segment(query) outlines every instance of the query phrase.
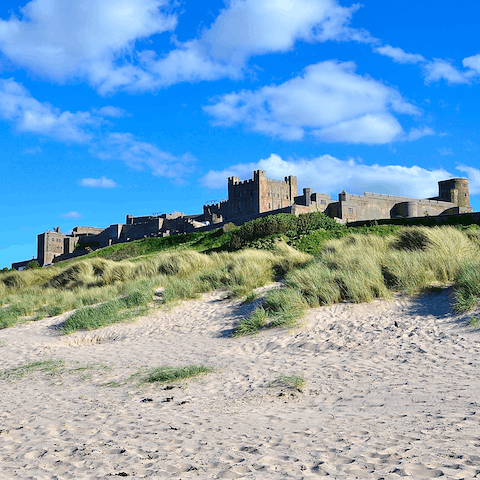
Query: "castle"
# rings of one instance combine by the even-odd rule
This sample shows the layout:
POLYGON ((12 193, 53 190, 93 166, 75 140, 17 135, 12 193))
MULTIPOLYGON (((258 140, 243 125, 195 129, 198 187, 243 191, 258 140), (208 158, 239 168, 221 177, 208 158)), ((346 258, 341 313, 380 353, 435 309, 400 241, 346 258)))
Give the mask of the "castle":
MULTIPOLYGON (((313 193, 312 188, 304 188, 302 195, 297 195, 297 177, 287 176, 283 181, 268 179, 264 170, 253 171, 253 179, 242 181, 236 176, 228 177, 228 199, 219 203, 203 205, 203 213, 196 215, 188 215, 178 212, 169 214, 135 217, 127 214, 125 224, 113 224, 106 228, 82 227, 75 227, 71 234, 63 234, 59 228, 39 234, 37 238, 37 261, 42 266, 86 254, 93 249, 144 238, 173 235, 213 229, 230 222, 239 225, 255 218, 280 213, 292 213, 297 215, 312 212, 322 212, 342 223, 363 220, 371 220, 389 218, 404 218, 466 213, 472 212, 469 196, 468 180, 464 178, 454 178, 438 182, 439 192, 437 197, 421 199, 370 193, 355 196, 342 191, 338 196, 338 200, 333 200, 329 194, 313 193)), ((12 268, 20 269, 26 267, 30 261, 12 263, 12 268)))

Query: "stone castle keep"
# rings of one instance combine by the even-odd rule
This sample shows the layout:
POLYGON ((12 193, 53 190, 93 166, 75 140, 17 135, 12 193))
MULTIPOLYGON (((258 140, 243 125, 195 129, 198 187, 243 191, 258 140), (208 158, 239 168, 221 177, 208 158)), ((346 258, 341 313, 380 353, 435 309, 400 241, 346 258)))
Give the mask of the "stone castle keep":
MULTIPOLYGON (((93 249, 144 238, 174 235, 214 229, 230 222, 239 225, 256 218, 279 213, 292 213, 297 215, 312 212, 322 212, 342 223, 363 220, 370 220, 390 218, 405 218, 467 213, 471 213, 468 184, 468 180, 463 178, 454 178, 438 182, 439 192, 437 197, 421 199, 370 193, 362 195, 353 195, 342 191, 338 196, 338 200, 333 200, 329 194, 313 193, 312 188, 304 188, 302 195, 297 195, 297 177, 287 176, 283 181, 268 179, 264 170, 253 171, 253 179, 242 181, 236 176, 228 178, 228 199, 219 203, 204 205, 202 214, 188 215, 178 212, 160 215, 136 217, 127 214, 125 224, 113 224, 106 228, 82 227, 78 226, 74 228, 71 234, 63 234, 59 228, 39 234, 37 238, 37 260, 41 266, 87 254, 93 249)), ((23 268, 28 265, 29 260, 12 264, 12 268, 23 268)))

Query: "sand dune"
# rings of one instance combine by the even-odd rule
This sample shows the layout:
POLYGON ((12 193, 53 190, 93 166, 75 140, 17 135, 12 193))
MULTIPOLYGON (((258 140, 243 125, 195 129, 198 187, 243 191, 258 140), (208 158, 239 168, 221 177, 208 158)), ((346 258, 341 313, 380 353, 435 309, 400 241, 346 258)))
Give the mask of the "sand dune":
POLYGON ((45 479, 85 479, 121 476, 132 478, 187 478, 314 479, 324 476, 341 479, 397 479, 406 475, 415 478, 480 478, 480 332, 467 325, 471 315, 453 316, 449 289, 415 298, 400 296, 359 305, 347 303, 311 310, 303 325, 293 331, 271 330, 254 337, 233 339, 230 335, 238 320, 249 313, 256 304, 244 305, 237 301, 222 301, 222 293, 206 294, 202 300, 185 302, 171 310, 159 309, 133 323, 119 324, 101 330, 61 336, 57 329, 62 317, 24 324, 0 332, 1 371, 34 361, 52 358, 66 361, 63 373, 35 372, 22 378, 0 378, 0 478, 45 479), (140 369, 166 365, 203 364, 214 366, 216 372, 167 388, 124 381, 140 369), (308 385, 301 391, 271 384, 278 376, 304 374, 308 385))

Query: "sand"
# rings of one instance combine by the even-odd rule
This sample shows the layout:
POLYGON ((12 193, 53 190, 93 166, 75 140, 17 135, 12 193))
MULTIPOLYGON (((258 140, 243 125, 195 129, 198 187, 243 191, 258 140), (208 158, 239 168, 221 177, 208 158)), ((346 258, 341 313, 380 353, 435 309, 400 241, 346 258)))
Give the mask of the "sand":
POLYGON ((101 330, 62 336, 57 329, 63 317, 27 323, 0 332, 1 371, 30 362, 52 358, 66 361, 63 373, 34 372, 21 378, 0 378, 0 478, 44 479, 149 478, 317 479, 326 476, 333 479, 397 479, 406 475, 415 478, 480 478, 480 331, 468 326, 470 315, 454 316, 451 310, 451 293, 448 289, 414 298, 396 295, 392 299, 357 305, 347 303, 311 310, 301 326, 292 331, 278 329, 263 332, 255 337, 231 338, 232 328, 256 306, 222 300, 222 292, 204 295, 202 299, 183 303, 171 310, 159 309, 133 323, 119 324, 101 330), (207 364, 215 368, 214 373, 168 387, 145 385, 124 381, 140 369, 165 365, 207 364), (302 392, 272 383, 280 376, 303 375, 308 383, 302 392))

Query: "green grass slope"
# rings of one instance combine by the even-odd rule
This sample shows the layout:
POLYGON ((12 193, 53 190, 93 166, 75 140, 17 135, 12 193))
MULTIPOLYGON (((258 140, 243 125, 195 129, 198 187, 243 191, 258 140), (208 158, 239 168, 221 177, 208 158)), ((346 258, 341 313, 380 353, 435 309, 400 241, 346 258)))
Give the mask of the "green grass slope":
POLYGON ((233 296, 249 296, 255 288, 271 283, 280 276, 286 280, 284 288, 268 293, 263 306, 239 328, 237 335, 257 332, 260 328, 293 326, 308 308, 344 301, 367 302, 378 297, 388 297, 392 291, 402 291, 412 294, 435 285, 440 286, 454 283, 456 292, 455 310, 465 311, 474 307, 480 299, 480 230, 477 225, 448 227, 403 227, 391 225, 348 228, 319 213, 296 216, 283 214, 255 220, 240 227, 229 226, 225 229, 161 238, 150 238, 105 248, 88 255, 48 267, 0 273, 0 328, 11 327, 19 321, 37 320, 75 310, 63 328, 64 333, 71 333, 77 330, 99 328, 116 322, 129 320, 155 306, 195 297, 212 289, 225 289, 233 296), (161 297, 153 293, 161 287, 161 297))

